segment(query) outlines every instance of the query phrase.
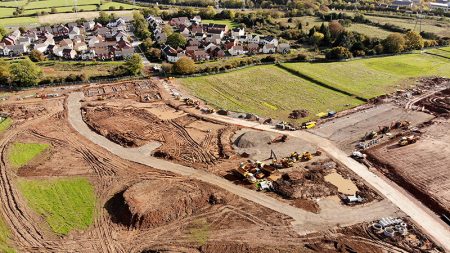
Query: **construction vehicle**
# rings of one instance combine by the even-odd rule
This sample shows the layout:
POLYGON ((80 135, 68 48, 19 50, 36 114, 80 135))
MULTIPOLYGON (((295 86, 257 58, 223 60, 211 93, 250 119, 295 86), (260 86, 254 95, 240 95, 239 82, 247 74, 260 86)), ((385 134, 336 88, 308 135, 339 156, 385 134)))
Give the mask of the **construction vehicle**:
POLYGON ((392 123, 390 128, 393 129, 406 128, 410 126, 410 122, 408 121, 397 121, 392 123))
POLYGON ((269 174, 270 175, 274 173, 275 171, 276 173, 276 168, 275 168, 270 165, 264 165, 262 168, 262 170, 269 174))
POLYGON ((379 126, 379 133, 381 134, 385 134, 389 132, 390 132, 391 128, 392 127, 386 126, 379 126))
POLYGON ((378 135, 378 133, 374 131, 373 131, 366 133, 366 135, 364 137, 365 140, 371 140, 377 137, 378 135))
POLYGON ((353 158, 357 160, 362 160, 366 158, 366 155, 358 151, 354 151, 351 156, 353 158))
POLYGON ((183 100, 187 106, 198 106, 199 104, 199 102, 190 98, 184 98, 183 100))
POLYGON ((202 108, 199 110, 203 113, 208 114, 212 114, 216 111, 214 109, 208 108, 202 108))
POLYGON ((286 135, 280 135, 278 136, 269 143, 267 144, 279 143, 283 143, 287 140, 288 136, 286 135))
POLYGON ((303 152, 301 159, 303 161, 309 161, 313 159, 313 155, 309 152, 303 152))
POLYGON ((406 146, 411 144, 416 143, 419 138, 420 137, 412 135, 407 137, 402 137, 399 141, 399 143, 398 141, 399 146, 406 146))
POLYGON ((302 124, 302 126, 303 129, 309 129, 314 128, 317 124, 317 122, 313 121, 309 121, 302 124))
POLYGON ((295 131, 296 129, 290 124, 286 122, 282 122, 277 124, 276 123, 276 128, 282 130, 291 131, 295 131))

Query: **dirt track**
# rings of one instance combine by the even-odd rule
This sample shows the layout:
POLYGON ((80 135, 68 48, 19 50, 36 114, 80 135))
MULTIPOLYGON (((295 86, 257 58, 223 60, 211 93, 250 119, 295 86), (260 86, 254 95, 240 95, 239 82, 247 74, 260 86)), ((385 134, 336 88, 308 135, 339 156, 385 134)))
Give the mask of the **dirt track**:
POLYGON ((386 209, 386 203, 381 202, 358 208, 349 209, 342 212, 333 212, 321 214, 315 214, 301 210, 267 196, 267 195, 240 187, 223 178, 216 176, 204 171, 196 170, 192 168, 172 163, 152 157, 147 156, 148 154, 143 154, 139 149, 125 148, 108 140, 104 137, 93 132, 84 122, 80 112, 81 106, 80 100, 84 97, 82 93, 71 93, 68 99, 67 105, 69 120, 70 124, 82 135, 92 142, 106 149, 121 158, 150 166, 154 168, 174 173, 203 181, 220 187, 236 195, 293 218, 294 220, 293 224, 298 233, 304 235, 315 231, 326 230, 339 224, 344 225, 350 225, 365 221, 374 219, 395 213, 396 209, 386 209), (381 208, 375 208, 378 204, 381 208))

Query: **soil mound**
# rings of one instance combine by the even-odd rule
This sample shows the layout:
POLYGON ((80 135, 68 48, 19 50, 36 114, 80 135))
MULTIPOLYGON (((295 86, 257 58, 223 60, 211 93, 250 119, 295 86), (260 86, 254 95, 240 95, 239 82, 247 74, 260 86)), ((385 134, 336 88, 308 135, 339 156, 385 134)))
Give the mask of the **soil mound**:
POLYGON ((237 138, 234 143, 237 147, 242 148, 249 148, 261 146, 271 142, 272 141, 272 137, 268 134, 263 132, 255 131, 251 131, 244 133, 237 138))
POLYGON ((309 112, 303 109, 299 110, 295 110, 290 113, 289 118, 293 119, 297 119, 304 118, 308 116, 309 116, 309 112))
POLYGON ((112 220, 126 226, 141 229, 153 228, 200 212, 208 206, 226 202, 223 197, 214 193, 214 189, 210 186, 201 182, 191 181, 178 181, 174 182, 158 181, 143 181, 132 186, 123 192, 121 196, 115 198, 119 201, 113 207, 110 213, 119 210, 123 210, 112 220))

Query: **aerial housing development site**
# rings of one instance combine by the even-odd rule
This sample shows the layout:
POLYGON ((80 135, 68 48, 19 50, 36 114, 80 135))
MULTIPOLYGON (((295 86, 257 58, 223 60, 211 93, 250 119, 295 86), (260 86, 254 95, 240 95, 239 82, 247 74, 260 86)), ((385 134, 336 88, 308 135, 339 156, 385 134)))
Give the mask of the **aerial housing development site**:
POLYGON ((446 0, 219 0, 0 0, 0 253, 334 253, 450 253, 450 3, 446 0))

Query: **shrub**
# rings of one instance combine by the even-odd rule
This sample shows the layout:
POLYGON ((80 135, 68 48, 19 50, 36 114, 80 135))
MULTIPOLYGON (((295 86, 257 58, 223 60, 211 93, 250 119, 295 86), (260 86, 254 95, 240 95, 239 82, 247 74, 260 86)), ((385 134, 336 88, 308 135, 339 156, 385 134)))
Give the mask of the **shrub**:
POLYGON ((337 60, 348 59, 352 57, 352 54, 347 48, 343 47, 335 47, 326 52, 326 59, 333 60, 337 60))

